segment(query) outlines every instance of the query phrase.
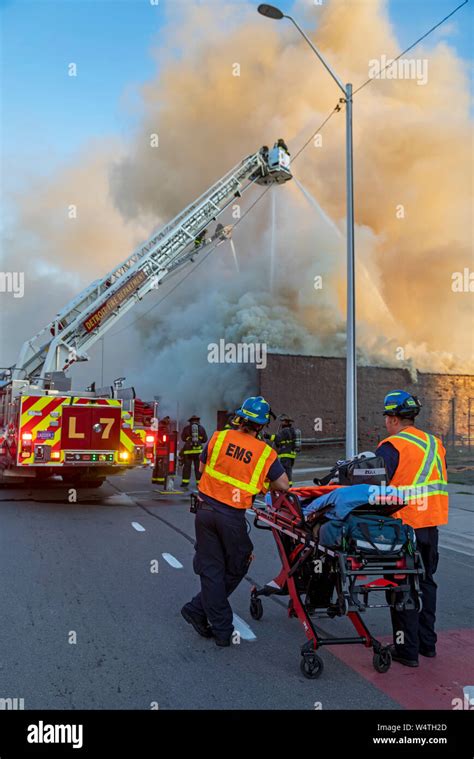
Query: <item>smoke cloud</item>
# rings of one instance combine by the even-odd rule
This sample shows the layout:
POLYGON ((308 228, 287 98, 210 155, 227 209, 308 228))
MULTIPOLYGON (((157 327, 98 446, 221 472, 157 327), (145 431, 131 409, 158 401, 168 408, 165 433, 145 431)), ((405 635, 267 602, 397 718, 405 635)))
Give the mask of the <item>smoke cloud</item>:
MULTIPOLYGON (((222 3, 167 5, 168 25, 157 43, 157 77, 141 88, 143 119, 127 144, 96 143, 69 165, 16 198, 16 219, 9 236, 3 268, 24 266, 31 284, 24 303, 13 302, 5 317, 7 334, 17 324, 15 339, 28 337, 39 318, 47 321, 73 293, 119 261, 156 226, 172 217, 248 154, 283 135, 294 154, 338 102, 339 91, 292 26, 258 17, 254 5, 222 3), (66 215, 65 208, 77 202, 78 211, 74 224, 66 215), (151 147, 152 135, 157 135, 159 147, 151 147)), ((293 171, 306 193, 294 182, 271 189, 233 232, 241 272, 237 273, 228 242, 218 247, 202 264, 196 263, 182 284, 172 292, 181 275, 177 275, 134 313, 136 325, 106 338, 107 381, 113 371, 128 374, 143 395, 161 394, 165 408, 172 413, 179 402, 181 414, 233 406, 256 387, 254 366, 208 363, 208 344, 220 341, 265 343, 272 351, 343 356, 345 341, 345 194, 344 108, 293 163, 293 171), (271 194, 275 193, 276 225, 272 255, 271 194), (270 290, 270 257, 274 255, 275 276, 270 290)), ((452 291, 452 274, 471 266, 471 214, 469 93, 466 67, 449 45, 440 41, 432 51, 421 46, 407 55, 428 60, 428 82, 421 87, 415 80, 383 79, 372 82, 354 97, 358 352, 361 363, 410 367, 424 371, 472 372, 472 293, 452 291)), ((399 55, 400 49, 382 0, 355 2, 335 0, 318 7, 296 2, 295 12, 344 81, 352 81, 355 87, 368 78, 370 60, 399 55)), ((14 345, 13 337, 5 341, 11 364, 14 345)), ((257 195, 242 199, 242 213, 257 195)), ((230 213, 219 221, 235 223, 230 213)))

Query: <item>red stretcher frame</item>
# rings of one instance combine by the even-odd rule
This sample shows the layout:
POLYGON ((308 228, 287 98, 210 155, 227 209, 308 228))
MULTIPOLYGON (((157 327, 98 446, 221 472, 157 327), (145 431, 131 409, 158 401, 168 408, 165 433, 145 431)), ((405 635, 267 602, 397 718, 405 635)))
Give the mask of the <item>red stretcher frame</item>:
MULTIPOLYGON (((361 612, 346 603, 336 611, 328 607, 326 617, 347 616, 356 630, 357 637, 322 637, 313 623, 307 606, 297 585, 298 572, 306 562, 326 555, 343 577, 343 583, 362 588, 358 593, 366 600, 366 608, 385 607, 391 604, 368 604, 369 593, 391 590, 394 600, 402 593, 413 598, 414 609, 421 610, 421 595, 419 581, 424 572, 421 556, 416 550, 410 558, 390 559, 380 565, 380 558, 360 567, 357 555, 331 549, 319 545, 313 536, 312 527, 325 514, 323 509, 312 522, 306 522, 301 509, 300 498, 315 498, 343 486, 333 485, 293 488, 287 493, 271 493, 272 505, 263 507, 253 506, 254 524, 258 529, 270 529, 276 542, 283 568, 276 579, 278 587, 266 585, 259 589, 254 585, 251 590, 250 615, 257 620, 263 616, 263 608, 260 596, 289 595, 288 616, 298 618, 303 627, 307 641, 301 648, 300 668, 304 676, 310 679, 318 678, 323 670, 323 660, 315 653, 321 646, 330 645, 360 644, 373 649, 373 667, 380 673, 386 673, 391 665, 390 646, 385 646, 373 636, 361 617, 361 612), (358 578, 365 578, 368 574, 384 576, 362 586, 355 586, 358 578), (284 536, 294 542, 290 546, 284 536), (389 576, 400 581, 395 583, 389 576)), ((385 507, 386 499, 380 497, 375 505, 384 511, 387 516, 403 507, 404 503, 398 499, 394 505, 392 500, 389 507, 385 507)), ((324 611, 318 610, 324 617, 324 611)))

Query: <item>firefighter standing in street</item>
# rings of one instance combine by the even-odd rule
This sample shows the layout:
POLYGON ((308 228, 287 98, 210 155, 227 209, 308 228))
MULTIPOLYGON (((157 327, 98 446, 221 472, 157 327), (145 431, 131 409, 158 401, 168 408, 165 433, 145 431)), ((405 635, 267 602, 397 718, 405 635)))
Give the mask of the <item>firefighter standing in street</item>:
POLYGON ((276 449, 279 458, 288 477, 290 486, 292 485, 292 474, 296 456, 300 449, 301 445, 301 434, 293 427, 294 421, 287 415, 283 413, 280 417, 280 428, 276 434, 272 434, 264 435, 264 438, 273 443, 276 449))
POLYGON ((380 443, 376 453, 384 458, 390 484, 402 492, 408 505, 394 515, 415 529, 417 548, 421 555, 425 569, 425 578, 419 582, 422 593, 422 611, 399 611, 391 609, 394 644, 392 648, 392 658, 405 666, 418 667, 418 654, 428 657, 435 657, 437 636, 435 630, 437 586, 433 578, 438 564, 438 526, 448 523, 448 495, 445 450, 440 439, 415 427, 414 421, 422 406, 417 398, 404 391, 398 390, 389 393, 384 400, 385 425, 389 436, 380 443))
POLYGON ((239 428, 215 431, 201 456, 202 477, 199 483, 199 497, 195 523, 196 537, 196 550, 193 569, 200 576, 201 590, 180 612, 201 636, 214 638, 217 646, 230 646, 233 630, 233 614, 228 598, 245 576, 251 561, 253 546, 247 532, 246 509, 251 507, 256 495, 269 489, 288 491, 288 479, 274 450, 256 435, 270 421, 270 407, 262 396, 247 398, 236 413, 240 420, 239 428))
POLYGON ((194 465, 194 471, 196 482, 199 482, 200 476, 199 461, 199 457, 208 438, 205 428, 200 423, 200 416, 194 415, 188 419, 188 424, 183 429, 181 437, 184 444, 181 449, 180 454, 180 462, 183 465, 181 487, 187 489, 190 482, 192 468, 194 465))

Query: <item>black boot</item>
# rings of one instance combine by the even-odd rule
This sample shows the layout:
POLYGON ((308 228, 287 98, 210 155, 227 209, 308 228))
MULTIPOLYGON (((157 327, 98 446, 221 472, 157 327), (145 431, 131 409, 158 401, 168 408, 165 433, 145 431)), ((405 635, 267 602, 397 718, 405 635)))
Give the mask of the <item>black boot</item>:
POLYGON ((185 604, 181 610, 181 614, 186 621, 193 626, 197 633, 203 637, 209 638, 212 637, 212 631, 210 626, 205 618, 198 617, 195 613, 189 610, 185 604))
POLYGON ((392 660, 397 662, 405 666, 415 668, 419 666, 419 663, 417 659, 409 659, 404 657, 397 653, 395 645, 392 645, 389 647, 392 659, 392 660))

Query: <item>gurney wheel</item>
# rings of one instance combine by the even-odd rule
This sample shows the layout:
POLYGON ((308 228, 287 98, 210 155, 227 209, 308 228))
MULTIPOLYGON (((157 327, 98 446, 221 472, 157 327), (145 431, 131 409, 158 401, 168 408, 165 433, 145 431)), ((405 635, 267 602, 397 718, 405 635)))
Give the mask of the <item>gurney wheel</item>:
POLYGON ((302 673, 306 678, 310 679, 314 679, 318 678, 321 674, 323 670, 323 661, 317 654, 313 653, 309 653, 307 654, 303 654, 300 664, 300 668, 302 673))
POLYGON ((381 649, 380 653, 375 653, 373 657, 373 665, 375 670, 380 673, 386 673, 390 668, 392 661, 391 652, 387 649, 381 649))
POLYGON ((263 613, 263 607, 262 602, 260 598, 252 598, 250 602, 250 614, 253 619, 258 620, 262 619, 263 613))

